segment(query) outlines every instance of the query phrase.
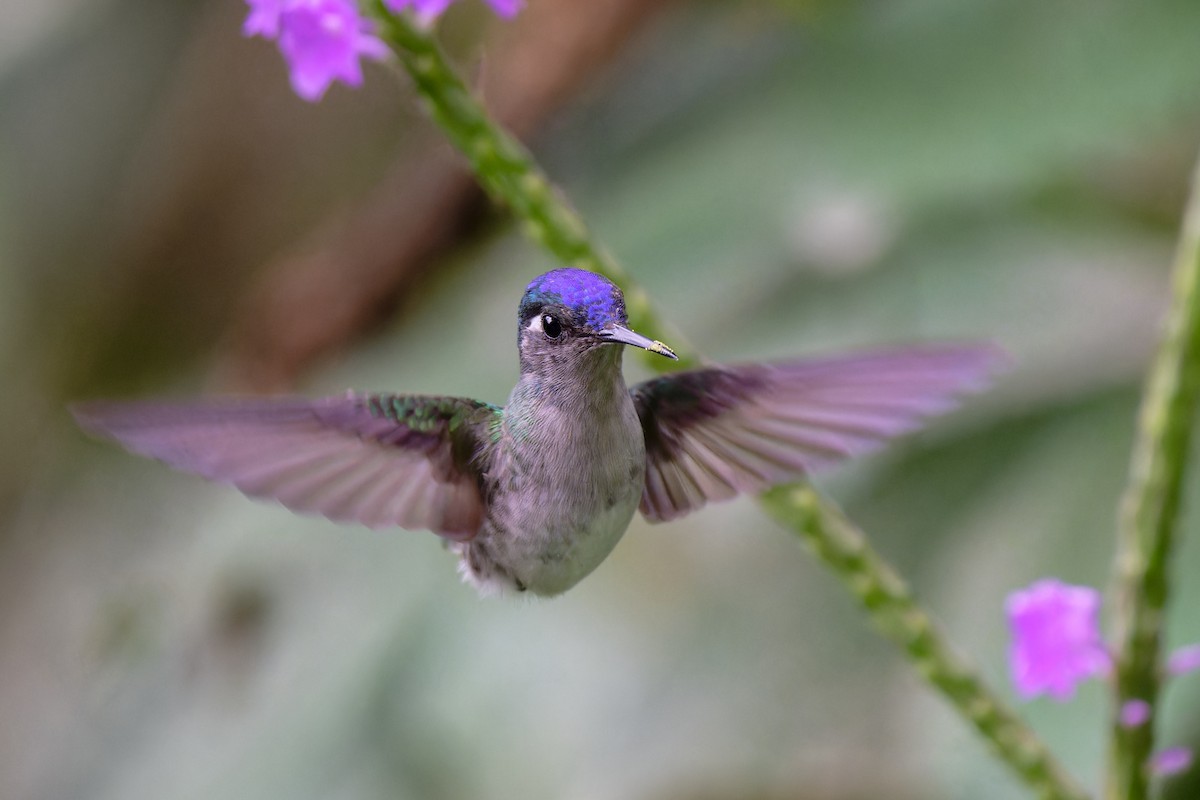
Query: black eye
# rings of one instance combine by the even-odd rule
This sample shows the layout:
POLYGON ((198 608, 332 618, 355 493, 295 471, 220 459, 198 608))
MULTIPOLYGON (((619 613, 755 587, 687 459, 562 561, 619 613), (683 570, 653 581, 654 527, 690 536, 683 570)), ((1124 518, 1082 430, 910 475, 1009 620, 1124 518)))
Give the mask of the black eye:
POLYGON ((542 315, 541 321, 542 325, 542 329, 546 336, 552 339, 556 339, 561 335, 562 331, 561 325, 557 318, 550 314, 542 315))

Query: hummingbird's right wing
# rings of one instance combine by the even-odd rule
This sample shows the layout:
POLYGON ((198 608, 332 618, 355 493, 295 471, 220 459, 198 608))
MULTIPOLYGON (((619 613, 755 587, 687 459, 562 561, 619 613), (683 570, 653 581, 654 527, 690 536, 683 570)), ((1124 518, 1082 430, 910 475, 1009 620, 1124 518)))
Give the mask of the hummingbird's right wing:
POLYGON ((1000 357, 994 347, 942 345, 867 352, 837 357, 715 367, 670 374, 636 385, 631 391, 643 427, 646 449, 646 479, 639 510, 651 521, 673 520, 710 502, 731 498, 739 493, 762 491, 775 484, 796 480, 832 462, 873 449, 887 438, 915 429, 923 418, 952 408, 954 395, 980 388, 1000 357))
POLYGON ((72 408, 77 421, 88 432, 118 441, 128 450, 218 482, 231 484, 249 496, 274 499, 293 510, 376 527, 396 526, 431 530, 450 539, 467 540, 476 534, 485 514, 480 489, 480 454, 484 454, 500 412, 498 407, 462 398, 352 393, 328 398, 225 399, 184 402, 85 403, 72 408))

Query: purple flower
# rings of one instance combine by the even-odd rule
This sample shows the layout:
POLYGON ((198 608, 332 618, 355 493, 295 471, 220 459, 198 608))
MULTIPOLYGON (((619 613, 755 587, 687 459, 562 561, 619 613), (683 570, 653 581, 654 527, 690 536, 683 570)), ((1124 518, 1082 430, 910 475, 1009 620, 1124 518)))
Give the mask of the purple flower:
POLYGON ((1192 644, 1178 649, 1171 654, 1168 660, 1167 671, 1171 676, 1177 676, 1200 668, 1200 644, 1192 644))
MULTIPOLYGON (((439 17, 455 0, 384 0, 385 7, 396 13, 400 13, 411 7, 420 20, 430 21, 439 17)), ((497 15, 508 20, 515 17, 523 5, 523 0, 485 0, 497 15)))
POLYGON ((1132 699, 1123 704, 1119 713, 1119 721, 1122 726, 1128 728, 1139 727, 1149 721, 1152 711, 1150 704, 1144 700, 1138 699, 1132 699))
POLYGON ((486 0, 496 14, 501 17, 507 19, 514 18, 523 6, 523 0, 486 0))
POLYGON ((251 10, 243 24, 242 32, 243 36, 250 37, 257 35, 273 39, 277 37, 279 33, 280 17, 282 13, 285 0, 246 0, 251 10))
POLYGON ((333 81, 339 79, 352 87, 362 84, 360 57, 383 59, 387 53, 386 45, 372 33, 370 22, 361 16, 353 0, 246 0, 251 10, 243 26, 243 35, 258 35, 277 39, 278 46, 288 64, 291 82, 295 92, 307 101, 319 100, 333 81))
POLYGON ((1156 776, 1165 777, 1177 774, 1187 770, 1191 766, 1193 759, 1192 751, 1185 747, 1171 747, 1158 752, 1151 757, 1149 764, 1150 771, 1156 776))
POLYGON ((1099 592, 1089 587, 1067 585, 1055 579, 1044 579, 1008 596, 1006 608, 1013 639, 1010 651, 1010 665, 1016 689, 1026 700, 1044 692, 1059 701, 1071 699, 1078 683, 1107 671, 1110 666, 1110 657, 1101 638, 1098 621, 1101 598, 1099 592))

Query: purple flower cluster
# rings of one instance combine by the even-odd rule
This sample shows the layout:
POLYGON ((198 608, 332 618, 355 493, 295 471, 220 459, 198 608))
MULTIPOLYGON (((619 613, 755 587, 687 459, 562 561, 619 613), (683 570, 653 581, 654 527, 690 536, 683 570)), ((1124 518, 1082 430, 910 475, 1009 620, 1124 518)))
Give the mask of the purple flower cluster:
POLYGON ((387 46, 374 35, 370 22, 362 17, 353 0, 247 0, 250 12, 243 25, 243 35, 275 39, 288 65, 292 87, 299 96, 311 102, 319 100, 334 80, 340 80, 351 86, 360 86, 363 80, 360 57, 382 60, 387 54, 387 46))
MULTIPOLYGON (((1097 676, 1109 676, 1113 660, 1103 641, 1099 623, 1101 594, 1091 587, 1069 585, 1055 579, 1043 579, 1008 596, 1006 610, 1013 638, 1009 653, 1012 678, 1018 694, 1026 700, 1043 693, 1058 701, 1070 700, 1078 684, 1097 676)), ((1192 763, 1192 753, 1186 748, 1172 747, 1155 754, 1149 765, 1154 774, 1165 776, 1186 770, 1192 763)), ((1176 651, 1168 661, 1167 674, 1178 675, 1200 668, 1200 645, 1190 645, 1176 651)), ((1153 709, 1145 700, 1135 699, 1127 702, 1119 711, 1120 723, 1127 727, 1137 727, 1150 721, 1153 709)))
POLYGON ((1009 658, 1016 691, 1026 699, 1045 693, 1061 702, 1073 697, 1077 683, 1105 673, 1110 669, 1110 658, 1099 631, 1100 593, 1088 587, 1069 586, 1052 579, 1046 579, 1011 594, 1005 604, 1008 617, 1014 636, 1009 658))
MULTIPOLYGON (((360 12, 354 0, 246 0, 250 10, 241 30, 246 37, 258 36, 275 40, 287 63, 292 87, 300 97, 311 102, 319 100, 334 81, 339 80, 350 86, 360 86, 363 79, 360 58, 383 60, 389 49, 375 34, 373 25, 360 12)), ((430 23, 451 4, 454 0, 384 0, 385 7, 398 14, 410 8, 426 24, 430 23)), ((519 11, 523 0, 486 0, 498 15, 509 19, 519 11)))

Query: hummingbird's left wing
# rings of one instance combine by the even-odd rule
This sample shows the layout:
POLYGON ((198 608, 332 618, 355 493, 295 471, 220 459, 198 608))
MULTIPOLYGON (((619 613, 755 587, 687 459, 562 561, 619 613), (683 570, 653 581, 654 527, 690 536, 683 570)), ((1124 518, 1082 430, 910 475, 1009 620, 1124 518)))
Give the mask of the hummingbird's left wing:
POLYGON ((700 369, 666 375, 637 385, 631 390, 645 437, 647 465, 640 510, 651 522, 675 519, 712 501, 728 499, 742 492, 759 492, 775 484, 795 480, 833 462, 873 449, 887 438, 915 429, 924 417, 951 409, 956 394, 980 388, 1000 357, 995 347, 942 345, 867 352, 839 357, 700 369))
POLYGON ((429 530, 454 540, 472 539, 485 516, 479 480, 492 427, 500 408, 460 397, 350 394, 313 400, 300 398, 202 400, 176 404, 153 402, 80 404, 72 409, 81 427, 94 434, 114 439, 133 452, 163 461, 171 467, 234 486, 249 496, 275 499, 290 509, 375 527, 396 526, 429 530))

